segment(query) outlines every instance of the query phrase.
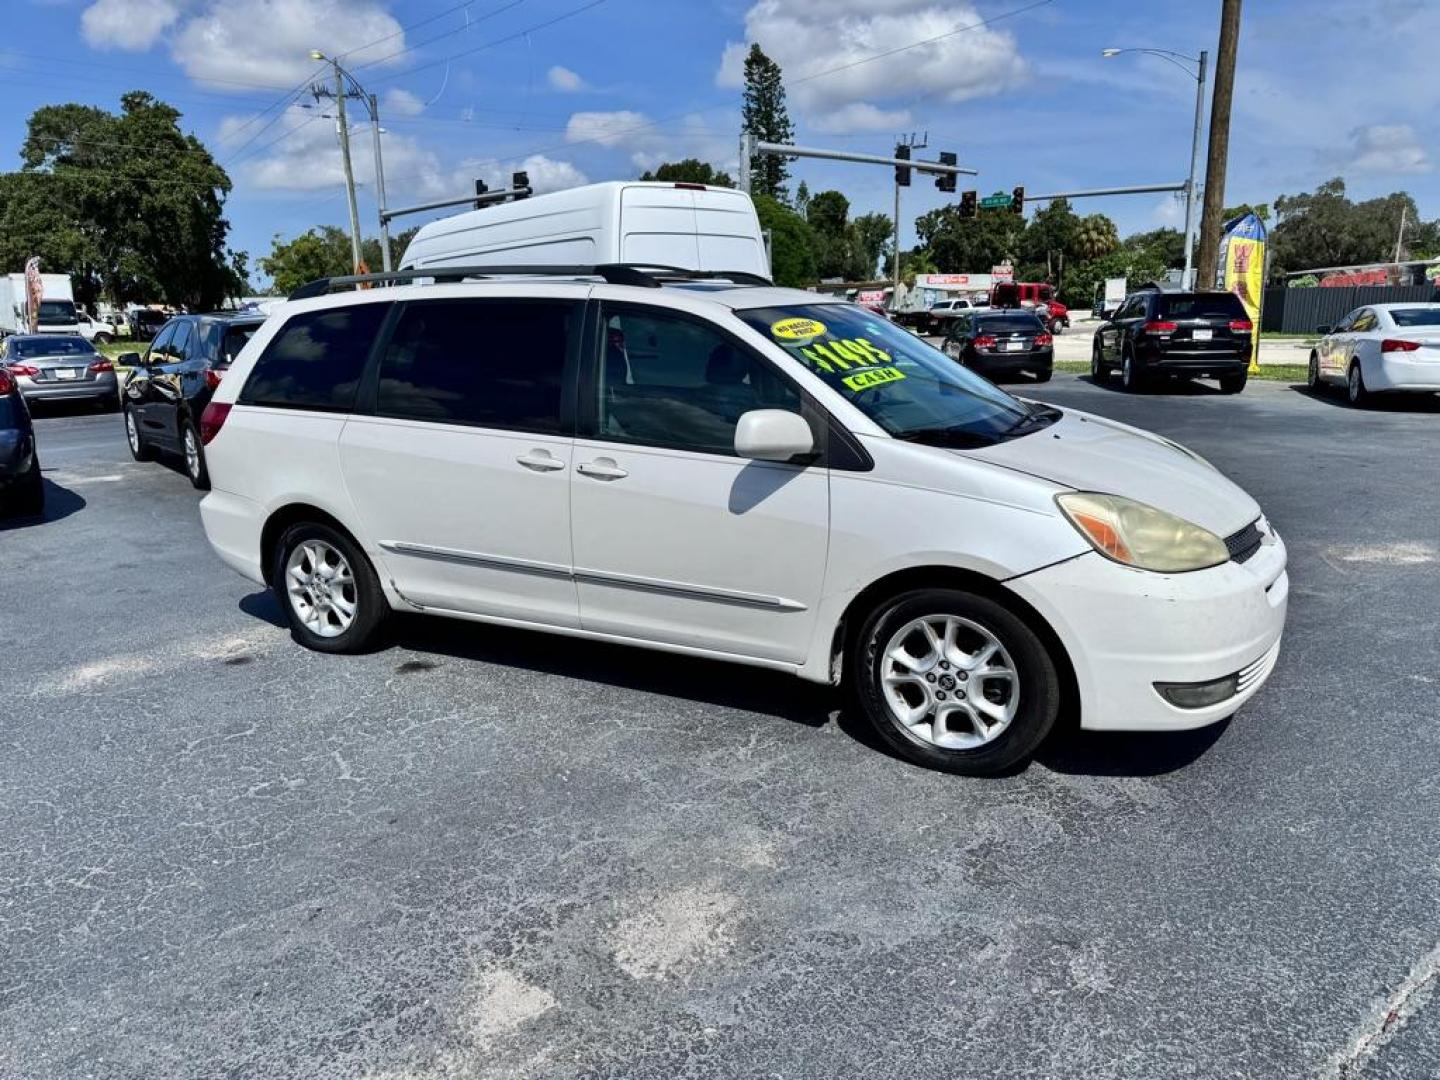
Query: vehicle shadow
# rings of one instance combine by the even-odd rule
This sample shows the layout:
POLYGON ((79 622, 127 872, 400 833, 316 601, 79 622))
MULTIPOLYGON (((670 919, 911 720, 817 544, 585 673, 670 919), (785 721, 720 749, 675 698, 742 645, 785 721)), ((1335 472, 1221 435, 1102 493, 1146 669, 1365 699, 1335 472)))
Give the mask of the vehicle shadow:
POLYGON ((1138 392, 1127 391, 1122 384, 1118 374, 1112 373, 1109 378, 1097 380, 1093 375, 1088 373, 1080 376, 1081 380, 1112 393, 1135 397, 1192 397, 1225 396, 1216 384, 1206 381, 1181 378, 1168 378, 1161 380, 1153 380, 1138 392))
POLYGON ((262 589, 243 597, 238 604, 239 609, 248 616, 283 629, 287 628, 288 624, 283 614, 278 597, 272 589, 262 589))
MULTIPOLYGON (((841 707, 839 692, 780 672, 543 633, 422 615, 405 615, 395 619, 390 635, 391 646, 432 654, 502 665, 777 717, 812 728, 824 727, 841 707)), ((846 723, 839 726, 851 734, 846 723)))
POLYGON ((118 413, 120 406, 118 395, 113 399, 107 399, 103 402, 93 400, 27 401, 27 407, 33 418, 37 420, 45 419, 104 415, 118 413))
POLYGON ((5 516, 0 513, 0 532, 10 531, 47 524, 61 520, 83 509, 88 504, 82 496, 70 489, 57 484, 45 477, 43 480, 45 492, 44 514, 37 516, 5 516))
POLYGON ((1228 719, 1196 730, 1177 732, 1104 732, 1083 730, 1073 725, 1057 729, 1036 754, 1035 761, 1054 772, 1069 775, 1121 777, 1154 777, 1178 771, 1192 764, 1210 750, 1231 725, 1228 719))
POLYGON ((1329 386, 1312 388, 1302 383, 1289 387, 1292 391, 1328 405, 1358 412, 1427 414, 1440 413, 1440 394, 1385 394, 1371 395, 1364 406, 1358 407, 1351 405, 1343 388, 1329 386))

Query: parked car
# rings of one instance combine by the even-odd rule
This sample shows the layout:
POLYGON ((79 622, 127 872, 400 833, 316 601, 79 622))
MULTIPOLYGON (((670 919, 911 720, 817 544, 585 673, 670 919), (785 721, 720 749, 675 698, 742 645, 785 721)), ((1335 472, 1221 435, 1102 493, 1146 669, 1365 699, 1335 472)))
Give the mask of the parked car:
POLYGON ((0 341, 0 365, 4 365, 15 379, 21 393, 30 401, 60 401, 89 400, 104 408, 114 408, 118 403, 118 385, 113 364, 81 336, 73 334, 17 334, 0 341))
POLYGON ((985 309, 953 319, 941 350, 952 359, 987 376, 1030 374, 1039 382, 1049 381, 1053 371, 1053 337, 1036 313, 1029 309, 985 309))
POLYGON ((44 509, 44 489, 34 431, 28 409, 15 377, 0 365, 0 514, 27 516, 38 516, 44 509))
POLYGON ((1036 305, 1036 314, 1040 316, 1052 334, 1060 334, 1070 327, 1069 308, 1057 300, 1051 299, 1047 301, 1042 301, 1036 305))
POLYGON ((82 310, 77 310, 76 319, 80 335, 93 344, 102 345, 113 342, 118 335, 118 329, 114 323, 106 320, 94 317, 82 310))
POLYGON ((977 305, 965 298, 952 298, 937 302, 929 309, 925 331, 932 335, 944 335, 955 318, 975 309, 977 305))
POLYGON ((200 510, 209 541, 226 564, 276 593, 298 643, 328 653, 366 649, 392 611, 426 612, 762 666, 851 689, 857 709, 896 752, 928 766, 981 775, 1008 768, 1034 751, 1065 707, 1087 728, 1184 730, 1227 718, 1261 687, 1277 658, 1287 605, 1286 548, 1248 494, 1177 444, 1092 415, 1019 401, 911 334, 839 298, 610 265, 515 279, 413 284, 331 294, 325 280, 300 289, 239 356, 200 419, 213 486, 200 510))
POLYGON ((1312 390, 1336 384, 1345 386, 1352 405, 1367 405, 1372 395, 1382 393, 1432 393, 1440 391, 1440 303, 1394 303, 1372 305, 1349 312, 1338 324, 1318 328, 1323 336, 1310 354, 1308 382, 1312 390))
POLYGON ((157 310, 146 308, 135 308, 127 312, 132 330, 132 338, 137 341, 151 341, 168 320, 168 316, 157 310))
POLYGON ((1245 388, 1251 356, 1253 325, 1238 296, 1224 292, 1168 292, 1149 288, 1129 295, 1111 320, 1102 323, 1095 333, 1092 349, 1092 377, 1103 382, 1118 366, 1125 389, 1140 392, 1160 377, 1216 377, 1223 393, 1238 393, 1245 388))
POLYGON ((119 358, 120 365, 132 368, 123 389, 123 411, 127 439, 133 458, 144 462, 160 450, 182 454, 188 476, 195 487, 203 489, 209 485, 205 454, 200 434, 200 418, 212 395, 247 341, 265 320, 253 315, 206 314, 178 316, 165 324, 144 354, 126 353, 119 358))

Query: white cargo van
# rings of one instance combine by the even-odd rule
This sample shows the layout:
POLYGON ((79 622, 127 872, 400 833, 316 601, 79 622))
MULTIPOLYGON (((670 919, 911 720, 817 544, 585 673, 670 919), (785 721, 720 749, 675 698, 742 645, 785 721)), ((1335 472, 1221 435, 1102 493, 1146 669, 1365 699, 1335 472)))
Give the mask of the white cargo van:
POLYGON ((614 263, 672 266, 690 270, 740 271, 770 277, 765 241, 753 204, 747 195, 732 189, 685 183, 610 182, 596 184, 466 212, 421 227, 401 259, 400 269, 484 265, 554 265, 585 266, 614 263))
MULTIPOLYGON (((44 333, 80 333, 70 276, 61 274, 41 274, 43 297, 38 309, 38 330, 44 333)), ((28 297, 24 273, 11 273, 0 278, 0 335, 29 332, 28 297)))

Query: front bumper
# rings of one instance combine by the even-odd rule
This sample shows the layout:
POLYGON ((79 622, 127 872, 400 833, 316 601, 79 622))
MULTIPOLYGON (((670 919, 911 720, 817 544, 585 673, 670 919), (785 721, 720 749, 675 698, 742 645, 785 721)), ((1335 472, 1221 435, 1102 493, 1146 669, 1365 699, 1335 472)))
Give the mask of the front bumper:
POLYGON ((1203 727, 1232 715, 1264 685, 1277 659, 1288 606, 1287 552, 1282 540, 1267 528, 1261 547, 1244 564, 1232 561, 1200 572, 1168 575, 1130 569, 1092 552, 1007 582, 1007 586, 1035 607, 1060 637, 1074 666, 1080 697, 1080 725, 1086 729, 1172 731, 1203 727), (1198 709, 1179 709, 1160 696, 1156 683, 1203 683, 1238 674, 1238 692, 1224 701, 1198 709))

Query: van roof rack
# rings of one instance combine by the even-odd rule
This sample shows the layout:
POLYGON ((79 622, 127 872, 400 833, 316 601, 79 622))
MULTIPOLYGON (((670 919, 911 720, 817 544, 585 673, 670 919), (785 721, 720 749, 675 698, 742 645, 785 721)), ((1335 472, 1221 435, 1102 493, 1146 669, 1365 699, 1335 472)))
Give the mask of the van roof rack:
POLYGON ((472 279, 487 279, 499 277, 546 277, 599 278, 610 284, 657 288, 669 283, 697 281, 723 281, 746 286, 774 286, 772 281, 760 275, 741 271, 706 271, 654 264, 610 263, 589 265, 446 266, 320 278, 300 286, 288 296, 293 301, 325 295, 335 289, 358 285, 379 285, 411 283, 423 279, 439 283, 452 283, 472 279))

